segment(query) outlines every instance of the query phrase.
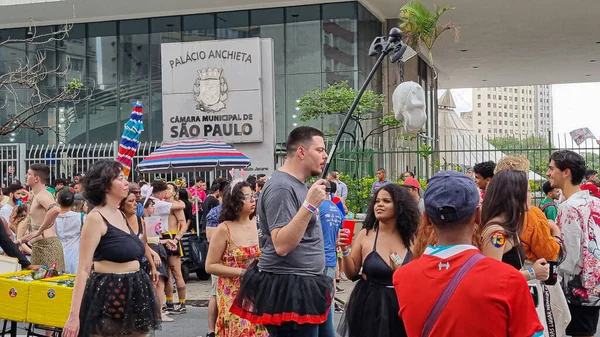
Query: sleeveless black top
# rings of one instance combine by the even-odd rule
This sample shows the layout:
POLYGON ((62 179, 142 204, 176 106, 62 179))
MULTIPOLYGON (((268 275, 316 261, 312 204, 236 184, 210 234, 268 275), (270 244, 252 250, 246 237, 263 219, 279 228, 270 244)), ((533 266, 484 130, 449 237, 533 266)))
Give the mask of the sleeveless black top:
MULTIPOLYGON (((377 228, 374 242, 373 249, 366 257, 363 263, 363 274, 367 276, 367 281, 381 285, 388 286, 393 286, 393 275, 394 271, 378 253, 377 254, 376 247, 379 232, 379 228, 377 228)), ((412 254, 409 248, 405 257, 402 263, 404 265, 412 260, 412 254)))
POLYGON ((144 256, 145 252, 145 248, 143 243, 138 236, 133 231, 131 227, 127 223, 128 233, 110 224, 104 216, 99 212, 107 226, 107 232, 102 236, 93 256, 93 261, 108 261, 118 263, 123 263, 133 261, 140 261, 144 256))
POLYGON ((523 267, 523 262, 525 254, 524 248, 519 241, 519 244, 514 246, 510 250, 503 254, 502 258, 502 262, 506 263, 510 265, 519 270, 523 267))

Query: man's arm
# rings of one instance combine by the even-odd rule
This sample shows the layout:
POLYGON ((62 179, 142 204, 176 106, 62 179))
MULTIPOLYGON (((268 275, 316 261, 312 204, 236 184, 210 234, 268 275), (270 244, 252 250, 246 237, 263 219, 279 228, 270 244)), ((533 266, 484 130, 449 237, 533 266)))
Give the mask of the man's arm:
POLYGON ((53 198, 48 194, 44 193, 36 196, 38 202, 46 211, 44 219, 39 229, 30 234, 23 239, 24 242, 28 242, 35 238, 44 233, 44 231, 52 226, 60 212, 60 207, 55 202, 53 198))
POLYGON ((171 211, 173 212, 186 209, 185 208, 185 203, 181 201, 174 201, 171 207, 171 211))
MULTIPOLYGON (((271 196, 264 201, 268 202, 262 206, 267 210, 267 217, 269 220, 269 227, 274 247, 278 255, 285 256, 297 247, 305 232, 311 219, 313 212, 302 206, 299 210, 295 210, 295 204, 293 192, 287 189, 271 190, 271 196)), ((318 207, 325 198, 326 194, 325 189, 326 180, 320 179, 312 185, 308 192, 305 200, 313 206, 318 207)))
POLYGON ((347 199, 348 195, 348 189, 346 184, 342 182, 342 197, 345 201, 347 199))
POLYGON ((184 210, 178 210, 174 212, 174 214, 177 220, 179 229, 177 234, 175 238, 179 241, 180 241, 183 236, 187 231, 189 226, 185 219, 185 217, 184 210))

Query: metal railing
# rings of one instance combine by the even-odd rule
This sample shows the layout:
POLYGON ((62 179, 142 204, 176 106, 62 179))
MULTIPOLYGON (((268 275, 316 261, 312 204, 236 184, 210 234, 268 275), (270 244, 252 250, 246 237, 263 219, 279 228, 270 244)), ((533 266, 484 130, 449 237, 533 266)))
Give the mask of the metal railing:
MULTIPOLYGON (((479 134, 448 135, 437 140, 437 148, 429 148, 427 140, 419 138, 407 140, 397 139, 391 142, 387 151, 375 150, 383 147, 380 142, 365 150, 357 149, 355 143, 348 141, 342 141, 330 167, 354 178, 375 175, 378 168, 386 168, 389 178, 396 179, 407 171, 413 171, 418 178, 427 179, 440 170, 456 170, 463 171, 479 162, 490 160, 496 162, 506 155, 524 155, 531 161, 530 180, 539 183, 544 181, 549 157, 552 152, 559 149, 568 149, 578 152, 585 158, 589 168, 600 169, 600 146, 595 140, 589 139, 578 146, 568 134, 549 134, 545 137, 514 138, 510 137, 492 139, 479 134)), ((27 167, 32 163, 41 162, 51 166, 51 181, 58 178, 71 178, 77 173, 84 173, 96 160, 117 158, 118 142, 112 143, 52 145, 35 145, 27 148, 25 144, 0 144, 0 176, 3 184, 13 175, 23 182, 27 167)), ((141 143, 133 162, 132 179, 136 181, 143 178, 149 181, 155 179, 156 174, 141 174, 135 169, 139 162, 163 143, 157 142, 141 143)), ((184 176, 190 185, 198 175, 210 181, 216 177, 228 175, 226 171, 212 172, 191 171, 186 173, 172 173, 160 175, 169 180, 184 176)), ((277 145, 278 165, 283 164, 285 153, 283 145, 277 145)))
MULTIPOLYGON (((50 167, 50 185, 58 178, 64 178, 71 180, 77 174, 84 174, 96 161, 106 159, 115 159, 118 152, 118 142, 111 143, 81 144, 51 145, 36 145, 26 148, 26 144, 0 144, 0 175, 4 186, 16 179, 25 184, 25 176, 28 166, 35 163, 44 163, 50 167)), ((203 177, 206 181, 211 181, 220 176, 226 176, 227 171, 199 171, 193 170, 183 173, 172 172, 167 174, 142 174, 136 170, 137 165, 154 150, 163 144, 159 142, 147 142, 140 144, 132 165, 131 180, 137 181, 143 178, 147 181, 152 181, 158 176, 171 180, 178 178, 185 177, 189 185, 192 185, 196 177, 203 177)))

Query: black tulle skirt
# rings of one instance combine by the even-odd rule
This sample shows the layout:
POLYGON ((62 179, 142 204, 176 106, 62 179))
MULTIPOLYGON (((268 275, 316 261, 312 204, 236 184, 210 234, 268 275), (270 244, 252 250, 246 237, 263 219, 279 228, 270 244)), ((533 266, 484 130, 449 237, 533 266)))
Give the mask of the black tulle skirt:
POLYGON ((406 337, 407 335, 402 321, 399 316, 399 307, 396 295, 393 287, 388 287, 367 281, 361 278, 355 286, 347 303, 340 323, 338 327, 338 333, 344 337, 369 337, 373 336, 382 337, 406 337))
POLYGON ((280 326, 284 325, 291 328, 301 324, 320 324, 327 320, 333 293, 333 285, 330 278, 325 275, 313 276, 302 276, 287 274, 276 274, 259 271, 256 262, 250 266, 242 279, 239 291, 231 307, 230 312, 255 324, 280 326))
MULTIPOLYGON (((167 269, 167 253, 165 248, 163 245, 153 244, 149 244, 149 247, 158 254, 161 260, 161 265, 157 267, 156 268, 158 273, 165 281, 166 282, 168 278, 167 269)), ((150 275, 150 271, 147 273, 150 275)))
POLYGON ((121 336, 146 334, 161 328, 161 316, 158 302, 148 275, 144 271, 140 270, 136 272, 120 274, 112 274, 92 273, 87 281, 80 312, 80 337, 88 337, 92 335, 109 336, 121 336))

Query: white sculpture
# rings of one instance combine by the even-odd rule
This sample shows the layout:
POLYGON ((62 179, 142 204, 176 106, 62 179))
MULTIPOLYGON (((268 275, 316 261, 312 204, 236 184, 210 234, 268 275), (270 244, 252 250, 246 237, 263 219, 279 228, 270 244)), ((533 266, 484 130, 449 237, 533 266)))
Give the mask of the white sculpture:
POLYGON ((393 92, 392 101, 393 109, 396 119, 404 122, 404 129, 406 133, 415 133, 421 131, 427 120, 425 100, 425 94, 423 88, 418 84, 411 81, 400 83, 393 92))

